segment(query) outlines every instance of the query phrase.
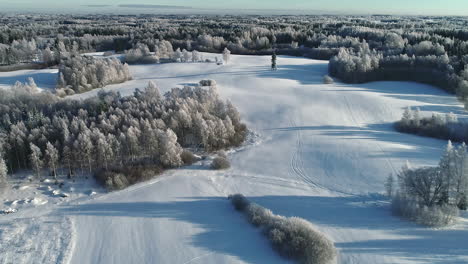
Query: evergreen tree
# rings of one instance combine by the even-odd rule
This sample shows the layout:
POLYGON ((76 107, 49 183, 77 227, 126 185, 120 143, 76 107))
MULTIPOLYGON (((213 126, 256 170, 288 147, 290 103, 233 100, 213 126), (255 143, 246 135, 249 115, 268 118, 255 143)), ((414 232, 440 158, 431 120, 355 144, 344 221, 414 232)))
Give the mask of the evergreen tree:
POLYGON ((403 113, 403 115, 401 119, 401 124, 404 126, 409 126, 411 124, 412 116, 412 111, 410 107, 406 107, 403 113))
POLYGON ((387 196, 391 198, 393 196, 394 188, 394 178, 392 174, 390 174, 387 178, 385 183, 385 187, 387 195, 387 196))
POLYGON ((277 69, 277 56, 275 51, 274 50, 272 55, 271 62, 271 69, 274 71, 278 70, 277 69))

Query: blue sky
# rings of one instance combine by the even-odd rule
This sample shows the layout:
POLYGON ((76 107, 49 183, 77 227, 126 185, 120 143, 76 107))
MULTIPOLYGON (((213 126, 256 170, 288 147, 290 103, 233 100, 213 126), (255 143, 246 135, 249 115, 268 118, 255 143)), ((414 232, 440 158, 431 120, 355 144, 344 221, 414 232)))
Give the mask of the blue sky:
POLYGON ((111 5, 124 4, 144 4, 177 5, 190 6, 196 8, 235 9, 284 9, 315 10, 351 13, 384 13, 407 14, 455 15, 468 15, 468 0, 286 0, 233 0, 229 1, 217 0, 124 0, 117 1, 113 0, 0 0, 0 11, 6 8, 10 9, 33 8, 56 8, 77 7, 81 5, 94 4, 107 4, 111 5))

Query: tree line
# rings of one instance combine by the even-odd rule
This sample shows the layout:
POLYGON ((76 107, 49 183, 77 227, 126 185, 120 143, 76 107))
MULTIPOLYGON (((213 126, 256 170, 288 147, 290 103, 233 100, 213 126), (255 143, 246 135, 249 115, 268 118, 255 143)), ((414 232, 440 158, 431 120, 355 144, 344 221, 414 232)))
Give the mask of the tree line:
MULTIPOLYGON (((441 55, 445 53, 450 57, 455 56, 466 62, 462 57, 468 54, 468 30, 466 30, 466 18, 456 17, 450 19, 438 17, 370 16, 249 16, 189 16, 139 15, 135 16, 101 15, 70 16, 54 15, 31 15, 26 18, 1 15, 8 18, 9 24, 0 26, 0 42, 8 49, 22 51, 17 54, 30 54, 34 49, 39 56, 48 48, 55 53, 60 49, 61 42, 69 49, 75 49, 82 52, 115 50, 121 52, 134 48, 139 44, 146 44, 151 52, 156 52, 161 41, 168 41, 176 49, 191 51, 222 52, 226 47, 236 54, 270 54, 275 50, 280 54, 298 55, 321 59, 329 59, 338 54, 341 47, 357 52, 362 42, 366 41, 371 49, 383 52, 385 56, 403 54, 410 56, 441 55), (36 22, 31 25, 30 20, 36 22)), ((0 47, 0 53, 8 57, 12 52, 2 52, 0 47)), ((5 59, 3 63, 13 63, 5 59)))
POLYGON ((432 137, 440 139, 449 140, 453 142, 468 142, 468 126, 465 122, 459 121, 456 115, 452 113, 448 113, 444 115, 435 113, 433 113, 431 117, 423 117, 420 112, 419 108, 412 109, 408 106, 404 111, 402 119, 395 123, 396 130, 402 132, 415 134, 423 136, 432 137))
POLYGON ((160 59, 167 58, 178 61, 194 60, 195 51, 215 52, 220 53, 226 49, 235 54, 254 54, 263 55, 272 53, 303 56, 319 59, 330 59, 330 75, 352 83, 382 80, 399 80, 423 82, 440 87, 465 99, 468 94, 468 34, 466 18, 385 16, 299 16, 295 17, 285 16, 183 16, 146 15, 132 16, 106 15, 67 16, 55 15, 33 15, 26 19, 37 21, 34 25, 25 27, 25 18, 2 15, 12 22, 0 27, 0 63, 7 64, 31 61, 41 62, 49 66, 61 63, 62 54, 73 52, 112 51, 126 53, 127 63, 141 63, 156 62, 160 59))

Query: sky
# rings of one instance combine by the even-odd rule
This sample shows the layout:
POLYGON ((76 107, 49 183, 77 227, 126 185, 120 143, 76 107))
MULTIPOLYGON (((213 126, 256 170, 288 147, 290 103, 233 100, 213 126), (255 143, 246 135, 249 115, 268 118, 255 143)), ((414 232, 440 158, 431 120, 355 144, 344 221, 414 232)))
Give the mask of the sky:
MULTIPOLYGON (((218 0, 122 0, 118 1, 112 0, 0 0, 0 11, 30 11, 37 10, 42 11, 47 9, 51 10, 79 10, 91 12, 96 10, 100 7, 84 7, 84 5, 111 5, 115 6, 119 4, 144 4, 189 6, 195 8, 191 12, 197 13, 197 9, 220 9, 224 10, 228 9, 239 10, 251 9, 262 10, 269 10, 273 9, 286 10, 317 11, 333 13, 368 14, 403 14, 426 15, 468 15, 468 0, 286 0, 232 0, 228 1, 218 0)), ((125 8, 118 8, 122 10, 125 8)))

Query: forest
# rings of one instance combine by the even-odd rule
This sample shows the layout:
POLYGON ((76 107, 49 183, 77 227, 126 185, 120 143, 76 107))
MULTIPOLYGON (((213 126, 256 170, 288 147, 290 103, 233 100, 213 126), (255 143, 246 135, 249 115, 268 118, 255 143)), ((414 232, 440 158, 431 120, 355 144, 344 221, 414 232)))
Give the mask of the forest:
MULTIPOLYGON (((4 171, 6 166, 11 173, 21 169, 32 169, 37 178, 45 177, 44 168, 55 179, 59 170, 71 178, 81 175, 91 175, 98 172, 102 181, 109 181, 109 177, 121 177, 119 173, 111 174, 105 172, 112 171, 117 172, 121 170, 140 166, 160 169, 178 167, 194 159, 192 152, 209 152, 241 145, 247 134, 246 126, 241 122, 237 109, 228 101, 221 100, 217 93, 216 87, 176 88, 162 96, 154 83, 150 82, 143 90, 137 89, 131 96, 122 96, 118 93, 100 91, 98 96, 84 100, 62 99, 48 92, 39 92, 34 87, 34 83, 18 84, 10 90, 0 90, 0 157, 4 171), (101 175, 108 175, 103 180, 101 175)), ((111 179, 107 187, 116 188, 125 187, 121 179, 111 179)), ((133 173, 124 175, 132 178, 133 173)))
MULTIPOLYGON (((330 59, 329 72, 332 77, 337 77, 346 82, 355 83, 382 80, 414 81, 431 84, 458 95, 464 101, 468 94, 468 19, 461 17, 426 17, 376 16, 226 16, 142 15, 136 16, 114 15, 35 15, 13 16, 2 14, 0 20, 9 22, 0 26, 0 65, 8 66, 26 64, 56 65, 61 63, 63 55, 76 52, 112 51, 125 54, 127 63, 154 63, 166 58, 180 60, 185 60, 194 56, 200 58, 193 51, 214 52, 220 53, 227 48, 232 54, 245 54, 262 55, 271 54, 303 56, 316 59, 330 59)), ((95 86, 99 82, 72 78, 71 84, 75 92, 95 86)))

